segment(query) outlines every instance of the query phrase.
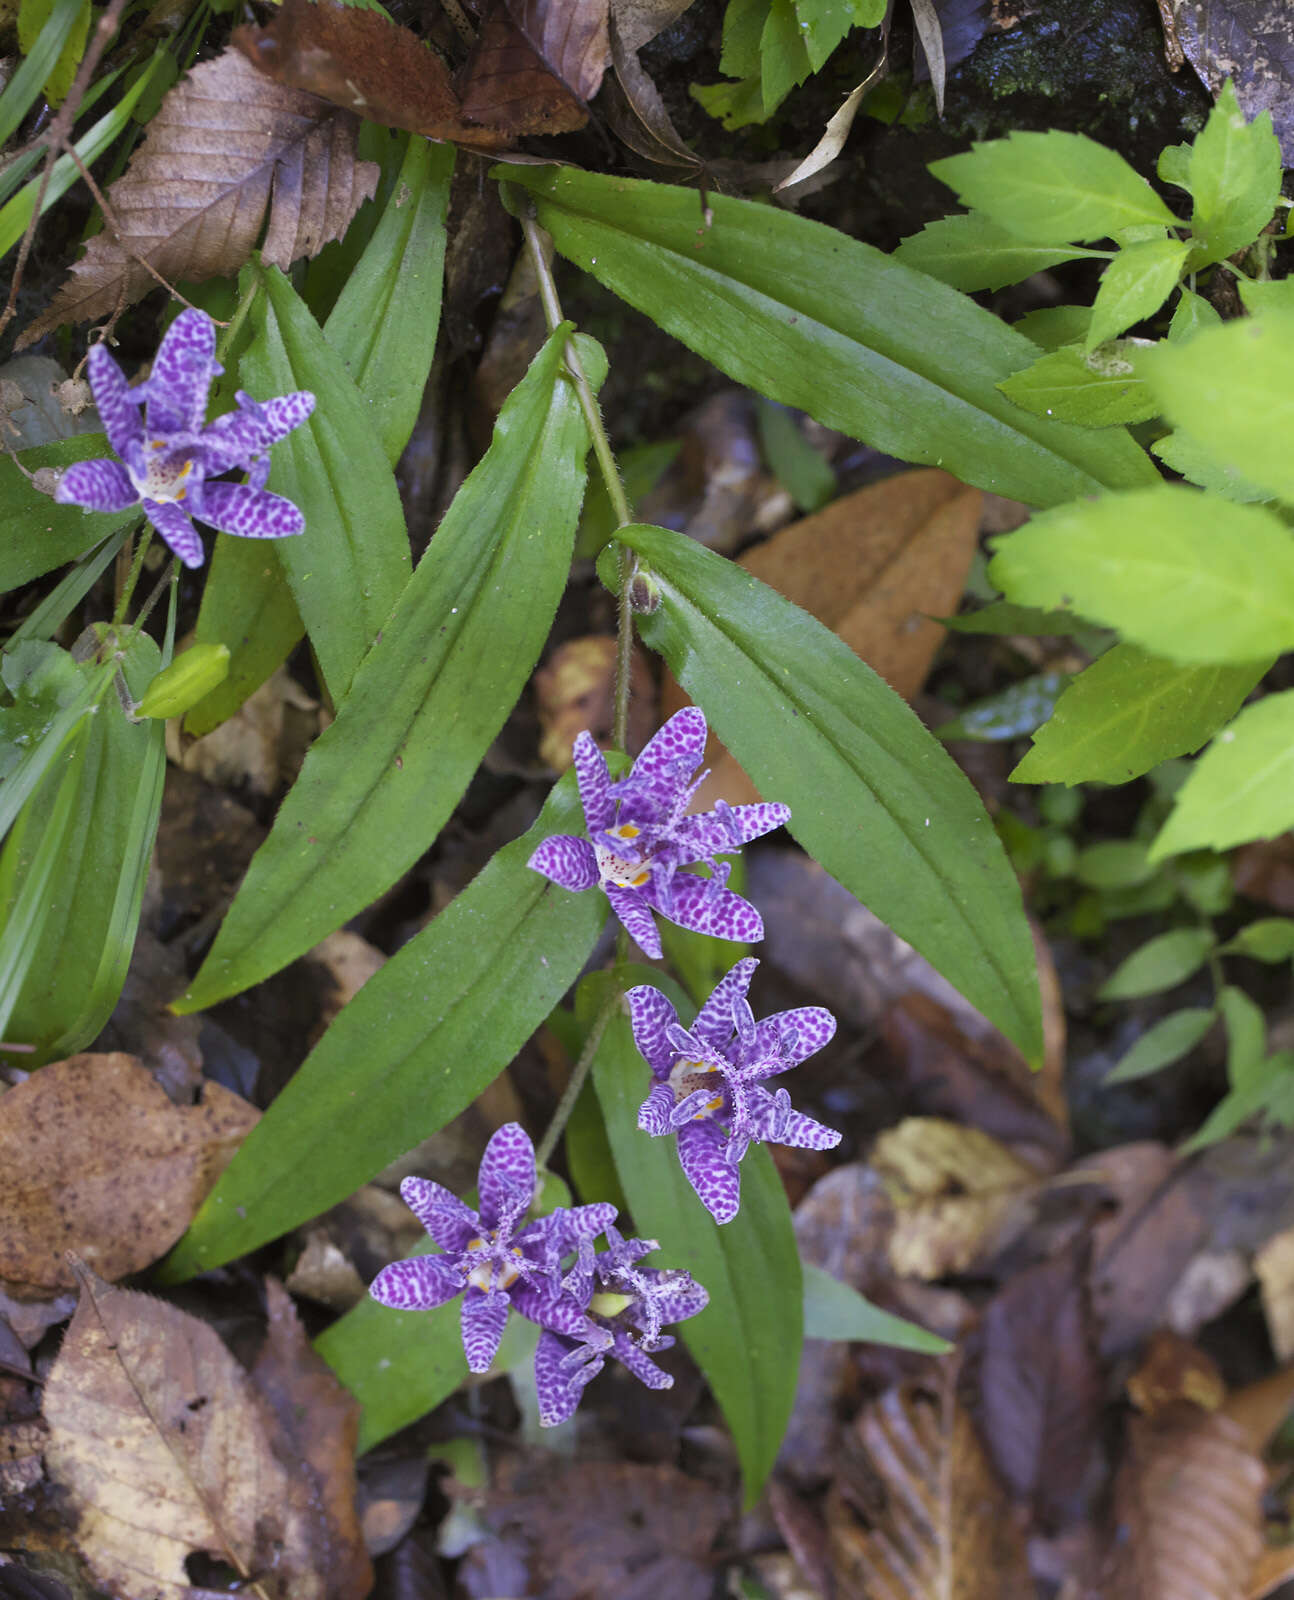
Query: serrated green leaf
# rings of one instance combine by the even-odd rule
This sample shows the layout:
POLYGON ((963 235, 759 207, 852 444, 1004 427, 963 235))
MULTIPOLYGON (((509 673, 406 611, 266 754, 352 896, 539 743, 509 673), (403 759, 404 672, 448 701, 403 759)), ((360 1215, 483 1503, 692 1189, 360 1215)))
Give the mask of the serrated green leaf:
POLYGON ((792 806, 791 832, 832 875, 915 947, 1033 1059, 1040 1053, 1041 1027, 1034 952, 1015 877, 975 792, 946 752, 893 691, 828 629, 732 563, 667 530, 637 526, 618 535, 648 564, 663 596, 659 610, 640 619, 644 641, 660 654, 762 793, 792 806))
POLYGON ((1112 425, 1143 421, 1156 414, 1156 401, 1132 364, 1120 350, 1117 343, 1086 355, 1071 345, 1052 351, 998 384, 1000 391, 1016 404, 1038 416, 1051 417, 1087 428, 1106 428, 1112 425))
POLYGON ((760 61, 761 95, 765 117, 771 115, 792 88, 803 82, 814 69, 793 0, 771 0, 760 38, 760 61))
POLYGON ((1186 344, 1163 344, 1145 352, 1137 366, 1168 419, 1200 441, 1213 454, 1247 479, 1288 500, 1294 500, 1294 455, 1288 444, 1294 433, 1294 392, 1288 378, 1294 366, 1294 314, 1273 311, 1200 332, 1186 344))
POLYGON ((807 1338, 857 1341, 884 1345, 938 1355, 948 1353, 954 1348, 948 1341, 874 1305, 850 1286, 812 1264, 804 1263, 803 1268, 804 1290, 804 1331, 807 1338))
POLYGON ((1103 1080, 1105 1085, 1127 1082, 1147 1076, 1180 1059, 1198 1044, 1216 1019, 1216 1011, 1203 1008, 1185 1008, 1163 1018, 1147 1030, 1103 1080))
POLYGON ((1181 663, 1249 663, 1294 647, 1294 542, 1281 520, 1261 507, 1230 504, 1182 486, 1165 485, 1056 508, 998 540, 988 576, 1010 598, 1024 604, 1067 608, 1117 629, 1152 653, 1181 663))
POLYGON ((1233 83, 1228 79, 1190 151, 1187 186, 1193 196, 1191 270, 1222 260, 1253 243, 1271 218, 1280 195, 1282 158, 1269 111, 1263 111, 1249 124, 1239 106, 1233 83))
POLYGON ((1154 467, 1128 436, 1112 433, 1101 439, 1013 408, 994 386, 1033 357, 1035 347, 955 291, 836 231, 773 207, 713 196, 713 225, 705 227, 694 195, 678 188, 564 169, 509 168, 505 194, 524 187, 536 197, 539 219, 553 236, 558 250, 738 381, 907 461, 941 465, 964 481, 1037 504, 1053 504, 1104 484, 1121 487, 1149 481, 1154 467))
POLYGON ((0 526, 5 530, 0 545, 0 593, 10 591, 87 552, 111 534, 140 518, 138 508, 121 513, 88 513, 73 505, 56 505, 50 496, 35 489, 18 464, 30 474, 42 468, 63 468, 75 462, 112 455, 104 434, 80 434, 51 444, 20 452, 15 460, 0 455, 0 526))
POLYGON ((980 209, 1017 237, 1038 244, 1060 244, 1112 236, 1122 229, 1141 224, 1172 225, 1176 219, 1150 186, 1119 154, 1081 134, 1053 130, 1046 132, 1013 132, 1005 139, 975 144, 971 151, 930 163, 931 173, 955 190, 964 205, 980 209))
POLYGON ((1237 283, 1242 303, 1247 311, 1253 315, 1262 315, 1268 312, 1294 312, 1294 279, 1287 277, 1279 280, 1263 279, 1240 279, 1237 283))
POLYGON ((1123 961, 1097 993, 1102 1000, 1128 1000, 1169 989, 1186 980, 1204 965, 1215 946, 1215 937, 1210 929, 1182 928, 1154 937, 1123 961))
POLYGON ((710 116, 720 121, 726 131, 737 131, 750 125, 762 123, 766 117, 760 76, 758 74, 733 82, 720 82, 710 85, 692 84, 689 89, 692 96, 710 116))
POLYGON ((937 619, 951 631, 973 634, 1046 636, 1066 636, 1085 626, 1078 618, 1062 613, 1015 605, 1009 601, 993 601, 977 610, 954 617, 937 619))
POLYGON ((760 67, 760 42, 769 8, 769 0, 731 0, 725 9, 722 29, 720 69, 725 75, 736 78, 744 78, 758 75, 760 67))
POLYGON ((997 290, 1069 260, 1087 257, 1100 258, 1104 253, 1067 245, 1041 245, 1022 240, 981 211, 940 218, 926 224, 920 232, 901 241, 895 253, 896 259, 960 291, 997 290))
POLYGON ((1044 673, 1033 675, 976 702, 935 730, 940 740, 1006 741, 1032 732, 1049 717, 1068 679, 1065 673, 1044 673))
POLYGON ((268 397, 302 389, 316 394, 313 416, 274 447, 268 487, 286 496, 304 512, 306 525, 302 536, 274 541, 271 548, 284 570, 334 704, 343 701, 360 663, 408 581, 411 561, 399 491, 372 419, 344 365, 287 278, 275 268, 259 269, 260 287, 248 319, 254 333, 239 366, 240 382, 251 394, 268 397))
MULTIPOLYGON (((593 1077, 619 1176, 631 1206, 636 1232, 660 1242, 660 1264, 687 1269, 710 1293, 707 1308, 675 1329, 703 1371, 731 1429, 741 1466, 747 1506, 755 1501, 774 1461, 793 1405, 804 1319, 800 1263, 787 1199, 767 1148, 757 1144, 748 1151, 741 1168, 741 1207, 735 1219, 720 1228, 707 1213, 682 1172, 673 1139, 645 1137, 637 1128, 637 1113, 651 1076, 637 1051, 627 1014, 617 1007, 594 1058, 593 1077)), ((679 991, 655 969, 631 968, 616 975, 621 984, 648 982, 667 991, 682 1015, 691 1015, 679 991)), ((604 995, 607 975, 598 975, 600 982, 581 985, 580 1005, 596 1005, 604 995)))
MULTIPOLYGON (((200 1010, 276 971, 382 894, 427 849, 448 817, 535 667, 569 571, 573 534, 584 482, 587 435, 574 390, 562 377, 566 331, 551 337, 501 411, 491 449, 463 485, 331 725, 315 743, 220 930, 215 946, 177 1009, 200 1010)), ((599 378, 606 365, 596 344, 581 342, 586 366, 599 378)))
POLYGON ((1012 782, 1075 784, 1096 781, 1113 784, 1127 783, 1169 758, 1195 753, 1235 713, 1271 664, 1272 659, 1243 665, 1180 666, 1160 659, 1131 644, 1118 644, 1070 681, 1048 722, 1033 735, 1033 747, 1010 775, 1012 782))
POLYGON ((1221 850, 1254 839, 1275 837, 1294 826, 1294 691, 1271 695, 1243 709, 1230 726, 1222 731, 1199 761, 1178 796, 1173 811, 1154 842, 1152 854, 1156 861, 1187 850, 1206 848, 1221 850))
MULTIPOLYGON (((868 15, 874 14, 875 8, 871 1, 847 3, 842 0, 794 0, 793 11, 812 71, 819 73, 837 47, 858 22, 858 12, 868 15)), ((875 22, 864 22, 863 26, 875 26, 880 19, 875 22)))
POLYGON ((1187 245, 1173 239, 1159 239, 1130 245, 1120 250, 1103 274, 1093 308, 1091 323, 1085 339, 1085 348, 1088 353, 1157 312, 1177 283, 1187 254, 1187 245))
POLYGON ((1179 429, 1152 444, 1152 452, 1170 468, 1188 481, 1238 504, 1255 504, 1270 501, 1273 497, 1271 491, 1248 481, 1234 468, 1222 462, 1190 435, 1179 429))
POLYGON ((1170 323, 1167 337, 1171 343, 1183 343, 1205 329, 1222 325, 1222 319, 1210 301, 1182 286, 1170 323))
POLYGON ((1092 308, 1087 306, 1054 306, 1041 308, 1027 313, 1012 325, 1015 329, 1044 350, 1053 351, 1070 344, 1082 344, 1091 320, 1092 308))
POLYGON ((1279 917, 1259 919, 1242 928, 1231 940, 1221 947, 1221 953, 1247 956, 1268 963, 1278 963, 1294 956, 1294 920, 1279 917))
POLYGON ((456 149, 408 134, 407 150, 391 195, 360 260, 350 274, 324 326, 324 335, 343 360, 365 403, 392 468, 397 463, 416 421, 434 354, 441 307, 446 218, 456 149))
POLYGON ((836 492, 836 476, 829 463, 806 439, 792 416, 783 408, 762 399, 756 411, 762 452, 770 469, 790 495, 798 510, 806 514, 819 509, 833 498, 836 492))
POLYGON ((398 1155, 446 1125, 498 1076, 576 977, 598 936, 608 908, 602 894, 573 895, 557 889, 525 865, 542 837, 581 825, 573 774, 557 787, 534 827, 498 853, 474 881, 374 975, 344 1009, 249 1136, 165 1265, 165 1276, 173 1282, 243 1254, 341 1201, 398 1155))
POLYGON ((1163 147, 1158 158, 1156 166, 1157 174, 1161 181, 1189 191, 1189 165, 1192 146, 1186 143, 1163 147))

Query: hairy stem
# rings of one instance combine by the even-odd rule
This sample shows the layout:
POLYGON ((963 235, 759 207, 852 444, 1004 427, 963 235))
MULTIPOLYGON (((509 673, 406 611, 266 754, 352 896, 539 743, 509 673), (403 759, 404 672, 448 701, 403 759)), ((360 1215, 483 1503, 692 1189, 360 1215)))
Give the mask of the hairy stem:
POLYGON ((553 1116, 536 1152, 537 1167, 541 1170, 545 1168, 583 1088, 604 1033, 621 999, 621 992, 616 988, 606 999, 598 1012, 553 1116))

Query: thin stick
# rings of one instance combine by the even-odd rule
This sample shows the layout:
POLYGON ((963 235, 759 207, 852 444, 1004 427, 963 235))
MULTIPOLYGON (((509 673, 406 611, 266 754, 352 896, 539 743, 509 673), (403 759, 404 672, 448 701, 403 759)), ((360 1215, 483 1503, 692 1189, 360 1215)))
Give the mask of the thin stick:
POLYGON ((604 1033, 622 997, 618 987, 608 995, 596 1016, 548 1127, 536 1152, 536 1164, 541 1171, 545 1168, 581 1093, 604 1033))

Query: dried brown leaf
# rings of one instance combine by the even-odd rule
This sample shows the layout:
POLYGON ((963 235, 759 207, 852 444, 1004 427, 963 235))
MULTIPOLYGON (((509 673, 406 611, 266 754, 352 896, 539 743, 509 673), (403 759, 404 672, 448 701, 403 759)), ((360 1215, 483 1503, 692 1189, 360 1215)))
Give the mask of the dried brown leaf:
POLYGON ((693 0, 611 0, 610 10, 613 22, 622 44, 627 51, 635 52, 655 38, 681 16, 693 4, 693 0))
POLYGON ((218 1084, 208 1082, 198 1105, 176 1106, 136 1058, 122 1053, 80 1055, 44 1067, 0 1098, 0 1213, 7 1221, 0 1233, 0 1278, 46 1292, 75 1285, 64 1252, 73 1248, 107 1279, 119 1278, 155 1262, 178 1239, 259 1115, 251 1106, 218 1084))
POLYGON ((235 275, 251 256, 268 209, 269 221, 261 251, 262 260, 285 269, 301 256, 311 256, 344 233, 362 202, 375 193, 379 166, 356 160, 356 119, 312 95, 271 82, 234 49, 213 60, 198 65, 166 95, 125 175, 109 188, 108 198, 122 231, 119 238, 109 228, 95 237, 46 312, 19 339, 23 346, 60 324, 110 315, 141 297, 156 284, 139 257, 170 281, 235 275))
POLYGON ((1183 1400, 1204 1411, 1216 1410, 1226 1397, 1226 1385, 1216 1364, 1206 1353, 1168 1328, 1156 1331, 1138 1365, 1127 1381, 1128 1396, 1139 1411, 1155 1421, 1176 1410, 1183 1400))
POLYGON ((1294 1365, 1288 1365, 1227 1395, 1219 1406, 1220 1412, 1236 1425, 1249 1449, 1256 1454, 1263 1454, 1283 1427, 1294 1409, 1294 1365))
POLYGON ((608 0, 506 0, 508 15, 545 64, 578 100, 586 102, 596 94, 611 56, 608 29, 608 0))
POLYGON ((871 1474, 847 1466, 837 1480, 828 1505, 833 1565, 841 1593, 877 1600, 1032 1600, 1035 1590, 1028 1572, 1022 1532, 1012 1517, 1006 1493, 992 1471, 967 1412, 956 1402, 952 1373, 947 1371, 936 1394, 913 1384, 892 1389, 863 1411, 855 1425, 871 1474))
POLYGON ((179 1600, 192 1593, 184 1564, 190 1552, 207 1552, 255 1582, 251 1591, 269 1600, 361 1600, 369 1584, 352 1555, 340 1561, 333 1545, 319 1545, 318 1487, 256 1387, 210 1327, 167 1303, 109 1286, 85 1270, 80 1303, 45 1387, 44 1415, 50 1429, 45 1466, 78 1518, 76 1538, 95 1576, 123 1600, 179 1600))
POLYGON ((1286 165, 1294 161, 1294 15, 1284 0, 1173 0, 1172 13, 1180 48, 1208 88, 1216 94, 1229 78, 1234 83, 1239 105, 1248 121, 1265 109, 1269 110, 1286 165))
POLYGON ((581 128, 587 121, 587 112, 579 99, 547 69, 538 53, 509 17, 505 0, 493 0, 483 18, 475 45, 457 82, 465 122, 490 129, 510 139, 534 134, 552 134, 581 128))
POLYGON ((615 75, 605 102, 609 121, 620 138, 635 151, 657 164, 696 172, 701 166, 701 160, 684 142, 670 117, 664 101, 653 80, 640 63, 636 51, 626 47, 614 14, 611 21, 611 49, 615 75))
POLYGON ((1244 1594, 1262 1550, 1261 1500, 1265 1481, 1263 1464, 1245 1445, 1241 1431, 1225 1416, 1182 1403, 1158 1421, 1136 1416, 1130 1424, 1126 1454, 1114 1486, 1115 1517, 1108 1582, 1101 1591, 1107 1600, 1235 1600, 1244 1594))
POLYGON ((1294 1228, 1275 1235, 1256 1255, 1253 1264, 1261 1286, 1263 1308, 1273 1349, 1279 1359, 1286 1361, 1294 1357, 1294 1228))

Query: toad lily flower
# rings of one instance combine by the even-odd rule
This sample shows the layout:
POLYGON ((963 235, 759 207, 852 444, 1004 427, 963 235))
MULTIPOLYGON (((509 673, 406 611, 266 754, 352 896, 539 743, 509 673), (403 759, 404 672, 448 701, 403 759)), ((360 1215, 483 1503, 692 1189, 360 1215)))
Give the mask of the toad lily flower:
POLYGON ((752 1141, 828 1150, 840 1142, 841 1134, 792 1109, 785 1087, 770 1093, 763 1081, 793 1068, 828 1043, 837 1026, 831 1013, 820 1007, 806 1007, 775 1014, 757 1023, 745 996, 758 961, 746 957, 727 973, 702 1007, 690 1029, 682 1028, 670 999, 649 984, 632 988, 627 994, 635 1040, 656 1081, 639 1112, 638 1126, 655 1137, 676 1134, 680 1162, 697 1195, 719 1224, 730 1221, 739 1210, 739 1163, 752 1141))
POLYGON ((532 1290, 525 1313, 565 1328, 579 1324, 582 1314, 577 1306, 572 1317, 560 1294, 561 1260, 615 1221, 616 1208, 606 1202, 560 1210, 522 1226, 536 1189, 535 1155, 531 1140, 517 1123, 501 1126, 489 1141, 479 1169, 479 1212, 474 1211, 438 1183, 413 1177, 404 1179, 400 1194, 444 1253, 413 1257, 386 1266, 373 1281, 369 1293, 381 1304, 401 1310, 429 1310, 463 1294, 461 1329, 467 1363, 472 1373, 487 1373, 497 1352, 509 1310, 522 1287, 532 1290))
POLYGON ((653 736, 625 778, 612 783, 604 757, 587 731, 576 738, 572 754, 589 837, 559 835, 545 840, 531 856, 529 866, 570 891, 602 886, 617 917, 645 954, 658 959, 662 952, 653 910, 679 926, 731 940, 751 942, 764 938, 759 911, 725 886, 731 868, 715 859, 787 822, 791 813, 786 805, 763 803, 733 807, 720 800, 712 813, 684 815, 706 773, 695 775, 704 753, 707 732, 704 714, 695 706, 677 712, 653 736), (699 862, 710 864, 710 879, 677 869, 699 862))
POLYGON ((211 380, 223 371, 215 359, 215 326, 208 314, 192 309, 180 313, 164 336, 147 379, 132 389, 103 342, 94 346, 86 359, 89 382, 110 444, 120 460, 97 459, 73 464, 62 475, 54 499, 98 512, 122 511, 137 503, 179 559, 189 568, 202 565, 203 547, 193 517, 221 531, 249 538, 275 538, 302 533, 305 517, 291 501, 265 490, 269 448, 310 416, 316 402, 312 393, 297 392, 259 404, 239 390, 236 410, 204 426, 211 380), (249 483, 210 482, 233 468, 249 471, 249 483))

